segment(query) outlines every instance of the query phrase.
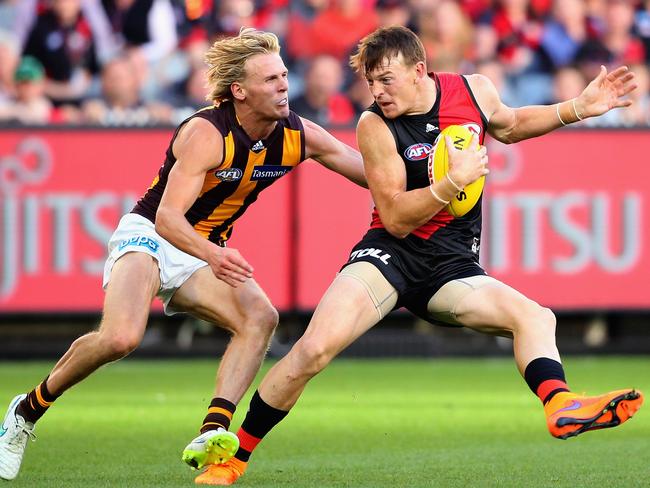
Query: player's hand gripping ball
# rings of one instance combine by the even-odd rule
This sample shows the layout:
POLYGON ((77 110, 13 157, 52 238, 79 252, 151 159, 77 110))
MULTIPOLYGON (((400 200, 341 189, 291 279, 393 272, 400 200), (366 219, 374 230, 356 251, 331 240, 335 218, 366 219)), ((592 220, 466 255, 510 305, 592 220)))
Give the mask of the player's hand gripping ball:
MULTIPOLYGON (((466 127, 458 125, 452 125, 447 127, 440 133, 432 150, 429 155, 428 164, 429 179, 432 184, 443 179, 449 170, 448 157, 445 136, 450 136, 455 148, 459 150, 464 150, 468 148, 473 134, 466 127)), ((464 187, 462 191, 456 194, 449 204, 444 209, 455 217, 461 217, 471 210, 479 200, 482 194, 485 180, 485 176, 481 176, 480 178, 464 187)))

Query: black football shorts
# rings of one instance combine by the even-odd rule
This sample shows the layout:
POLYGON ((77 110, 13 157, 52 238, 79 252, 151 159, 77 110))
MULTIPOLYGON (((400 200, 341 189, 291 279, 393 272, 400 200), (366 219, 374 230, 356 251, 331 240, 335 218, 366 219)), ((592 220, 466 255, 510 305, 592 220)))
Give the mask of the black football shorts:
POLYGON ((448 325, 432 320, 426 309, 431 297, 447 282, 472 276, 487 274, 479 264, 477 258, 473 253, 445 252, 433 242, 411 234, 402 240, 393 236, 384 229, 371 229, 352 250, 348 261, 343 267, 356 262, 363 261, 373 264, 400 295, 395 308, 404 307, 422 319, 440 325, 448 325))

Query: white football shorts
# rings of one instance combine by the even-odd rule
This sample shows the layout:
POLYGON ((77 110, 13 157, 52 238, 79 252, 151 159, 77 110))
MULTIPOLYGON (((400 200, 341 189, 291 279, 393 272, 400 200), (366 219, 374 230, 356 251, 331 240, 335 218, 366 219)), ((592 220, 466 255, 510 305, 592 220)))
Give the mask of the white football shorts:
POLYGON ((104 267, 103 286, 105 290, 109 282, 112 268, 116 261, 125 254, 131 252, 142 252, 150 255, 157 260, 159 269, 161 285, 157 295, 163 302, 166 316, 180 312, 170 307, 169 303, 173 295, 192 274, 199 269, 208 265, 208 263, 178 249, 156 233, 154 224, 144 217, 137 214, 130 213, 123 216, 108 243, 108 257, 104 267))

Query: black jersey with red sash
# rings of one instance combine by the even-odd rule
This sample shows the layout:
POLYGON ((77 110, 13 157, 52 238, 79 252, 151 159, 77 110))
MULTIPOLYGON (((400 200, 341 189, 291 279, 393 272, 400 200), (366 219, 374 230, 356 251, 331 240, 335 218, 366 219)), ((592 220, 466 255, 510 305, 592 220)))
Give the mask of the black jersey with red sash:
POLYGON ((176 161, 172 151, 173 144, 181 127, 194 117, 204 118, 214 125, 223 137, 223 158, 219 166, 206 172, 204 182, 198 197, 185 216, 197 232, 213 242, 223 244, 231 235, 234 223, 257 198, 259 193, 288 172, 305 159, 305 141, 304 130, 300 117, 293 112, 285 119, 279 120, 271 134, 264 140, 252 141, 238 122, 233 105, 229 102, 218 106, 208 107, 197 112, 184 121, 175 132, 166 153, 166 159, 149 189, 137 203, 132 212, 143 216, 153 222, 168 179, 169 173, 176 161))
MULTIPOLYGON (((451 73, 430 73, 430 77, 435 81, 436 100, 432 108, 426 114, 405 115, 392 119, 386 118, 376 103, 371 106, 369 110, 381 116, 395 138, 398 151, 404 163, 406 171, 406 191, 426 187, 430 184, 428 174, 428 156, 440 132, 449 125, 464 125, 479 136, 479 143, 483 143, 487 126, 487 120, 478 105, 465 77, 451 73)), ((480 241, 481 223, 481 198, 469 212, 461 217, 455 217, 443 209, 428 222, 411 233, 432 243, 434 251, 438 250, 442 253, 470 253, 477 256, 480 241)), ((371 229, 384 228, 376 208, 372 216, 371 229)))

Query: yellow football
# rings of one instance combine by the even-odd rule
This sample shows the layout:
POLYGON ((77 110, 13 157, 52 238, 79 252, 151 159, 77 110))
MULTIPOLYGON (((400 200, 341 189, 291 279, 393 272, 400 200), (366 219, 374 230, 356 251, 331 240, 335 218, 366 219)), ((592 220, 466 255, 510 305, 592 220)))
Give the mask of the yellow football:
MULTIPOLYGON (((440 133, 432 150, 429 155, 428 164, 429 168, 429 178, 431 183, 442 180, 449 170, 448 159, 448 154, 445 136, 450 136, 454 147, 459 150, 464 150, 468 148, 471 140, 472 134, 466 127, 458 125, 452 125, 447 127, 440 133)), ((448 212, 456 217, 461 217, 471 210, 479 200, 482 194, 485 180, 485 176, 483 176, 468 185, 452 199, 446 208, 448 212)))

